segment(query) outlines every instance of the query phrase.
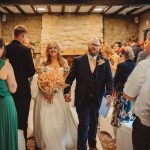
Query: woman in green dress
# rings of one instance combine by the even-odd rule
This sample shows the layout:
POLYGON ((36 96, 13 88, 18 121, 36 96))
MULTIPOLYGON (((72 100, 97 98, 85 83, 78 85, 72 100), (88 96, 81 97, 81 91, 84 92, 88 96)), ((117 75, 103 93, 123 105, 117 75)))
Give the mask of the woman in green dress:
POLYGON ((15 93, 17 88, 17 86, 14 74, 12 67, 8 61, 3 59, 2 58, 4 51, 4 43, 2 38, 0 38, 0 150, 18 150, 18 129, 17 114, 14 102, 12 97, 10 93, 15 93))

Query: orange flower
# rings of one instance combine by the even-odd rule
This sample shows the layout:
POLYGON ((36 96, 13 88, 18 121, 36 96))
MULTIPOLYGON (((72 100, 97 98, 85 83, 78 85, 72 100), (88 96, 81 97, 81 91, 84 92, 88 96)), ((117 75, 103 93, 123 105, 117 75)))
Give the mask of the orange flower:
POLYGON ((57 93, 68 85, 65 84, 65 79, 63 75, 61 75, 63 74, 55 70, 54 71, 48 72, 43 72, 38 75, 38 85, 41 92, 45 97, 48 102, 52 103, 53 95, 57 93))

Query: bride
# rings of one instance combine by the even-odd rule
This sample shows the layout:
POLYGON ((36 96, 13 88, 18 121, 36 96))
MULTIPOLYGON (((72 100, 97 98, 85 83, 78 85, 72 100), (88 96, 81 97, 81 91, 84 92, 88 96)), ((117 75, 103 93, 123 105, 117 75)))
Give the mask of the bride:
MULTIPOLYGON (((34 115, 34 131, 35 139, 39 148, 43 150, 61 150, 76 149, 77 133, 77 125, 78 123, 76 115, 72 109, 70 104, 65 102, 63 94, 63 90, 60 90, 55 94, 51 97, 45 97, 45 95, 41 92, 39 88, 38 89, 35 102, 34 115), (52 103, 48 103, 48 100, 52 101, 52 103)), ((55 43, 51 43, 47 45, 46 55, 47 59, 42 68, 40 69, 45 71, 46 72, 54 72, 52 71, 58 72, 60 76, 65 77, 66 73, 65 69, 69 66, 68 65, 67 61, 60 55, 60 50, 59 46, 55 43)))

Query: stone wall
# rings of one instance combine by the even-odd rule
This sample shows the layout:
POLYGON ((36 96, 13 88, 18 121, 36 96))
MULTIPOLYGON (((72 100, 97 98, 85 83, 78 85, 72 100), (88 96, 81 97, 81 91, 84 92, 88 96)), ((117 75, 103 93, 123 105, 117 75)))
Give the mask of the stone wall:
POLYGON ((127 43, 129 40, 129 38, 138 38, 139 29, 138 24, 135 24, 134 22, 134 18, 126 17, 117 17, 109 16, 111 17, 107 16, 107 18, 105 15, 104 20, 104 41, 112 45, 113 44, 117 41, 119 41, 123 43, 127 43))
POLYGON ((40 52, 41 48, 41 42, 40 44, 41 38, 41 27, 42 23, 41 22, 42 20, 41 15, 36 16, 34 15, 22 16, 24 15, 7 15, 7 21, 4 23, 2 23, 2 35, 6 43, 10 42, 13 38, 13 30, 16 25, 21 24, 26 26, 28 31, 28 35, 27 36, 31 42, 33 42, 35 45, 35 50, 36 52, 40 52))
POLYGON ((149 12, 142 14, 140 17, 139 31, 139 40, 143 41, 144 39, 144 31, 145 29, 149 29, 150 27, 150 10, 149 12))
POLYGON ((117 41, 126 42, 128 42, 129 38, 133 36, 138 37, 138 24, 135 24, 133 18, 125 17, 107 17, 99 15, 52 15, 44 14, 42 15, 29 15, 25 16, 21 15, 7 15, 7 21, 4 23, 2 23, 2 35, 6 42, 8 42, 12 40, 13 34, 13 29, 16 25, 21 24, 25 25, 27 27, 28 31, 28 36, 31 42, 35 43, 35 51, 38 52, 44 52, 46 47, 49 42, 54 42, 52 41, 58 42, 62 50, 83 50, 87 49, 87 43, 89 39, 93 37, 97 37, 102 40, 104 35, 104 41, 108 42, 108 43, 112 44, 117 41))
POLYGON ((87 44, 89 39, 95 37, 99 37, 97 38, 102 39, 103 37, 103 25, 102 16, 98 15, 52 15, 44 14, 42 17, 42 32, 41 39, 42 51, 45 51, 45 48, 49 42, 54 42, 52 41, 58 42, 62 50, 70 50, 68 49, 74 50, 79 49, 83 50, 87 49, 87 44))

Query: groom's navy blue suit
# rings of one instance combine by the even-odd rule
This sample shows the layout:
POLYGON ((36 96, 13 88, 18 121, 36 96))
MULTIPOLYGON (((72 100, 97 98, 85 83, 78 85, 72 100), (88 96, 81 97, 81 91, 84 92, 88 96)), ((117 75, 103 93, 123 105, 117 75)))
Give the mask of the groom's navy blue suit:
POLYGON ((78 115, 79 120, 78 133, 78 150, 85 150, 87 149, 86 144, 87 138, 88 140, 89 146, 95 148, 96 146, 96 136, 98 121, 98 111, 100 107, 102 99, 105 93, 107 95, 112 95, 112 75, 110 67, 108 60, 105 59, 101 56, 97 56, 96 65, 95 71, 92 73, 91 71, 87 54, 84 55, 76 58, 75 58, 71 68, 68 77, 67 75, 66 83, 71 85, 64 90, 64 94, 65 94, 69 93, 72 83, 76 78, 75 100, 75 104, 78 115), (98 63, 100 59, 106 60, 104 64, 100 64, 98 63))

